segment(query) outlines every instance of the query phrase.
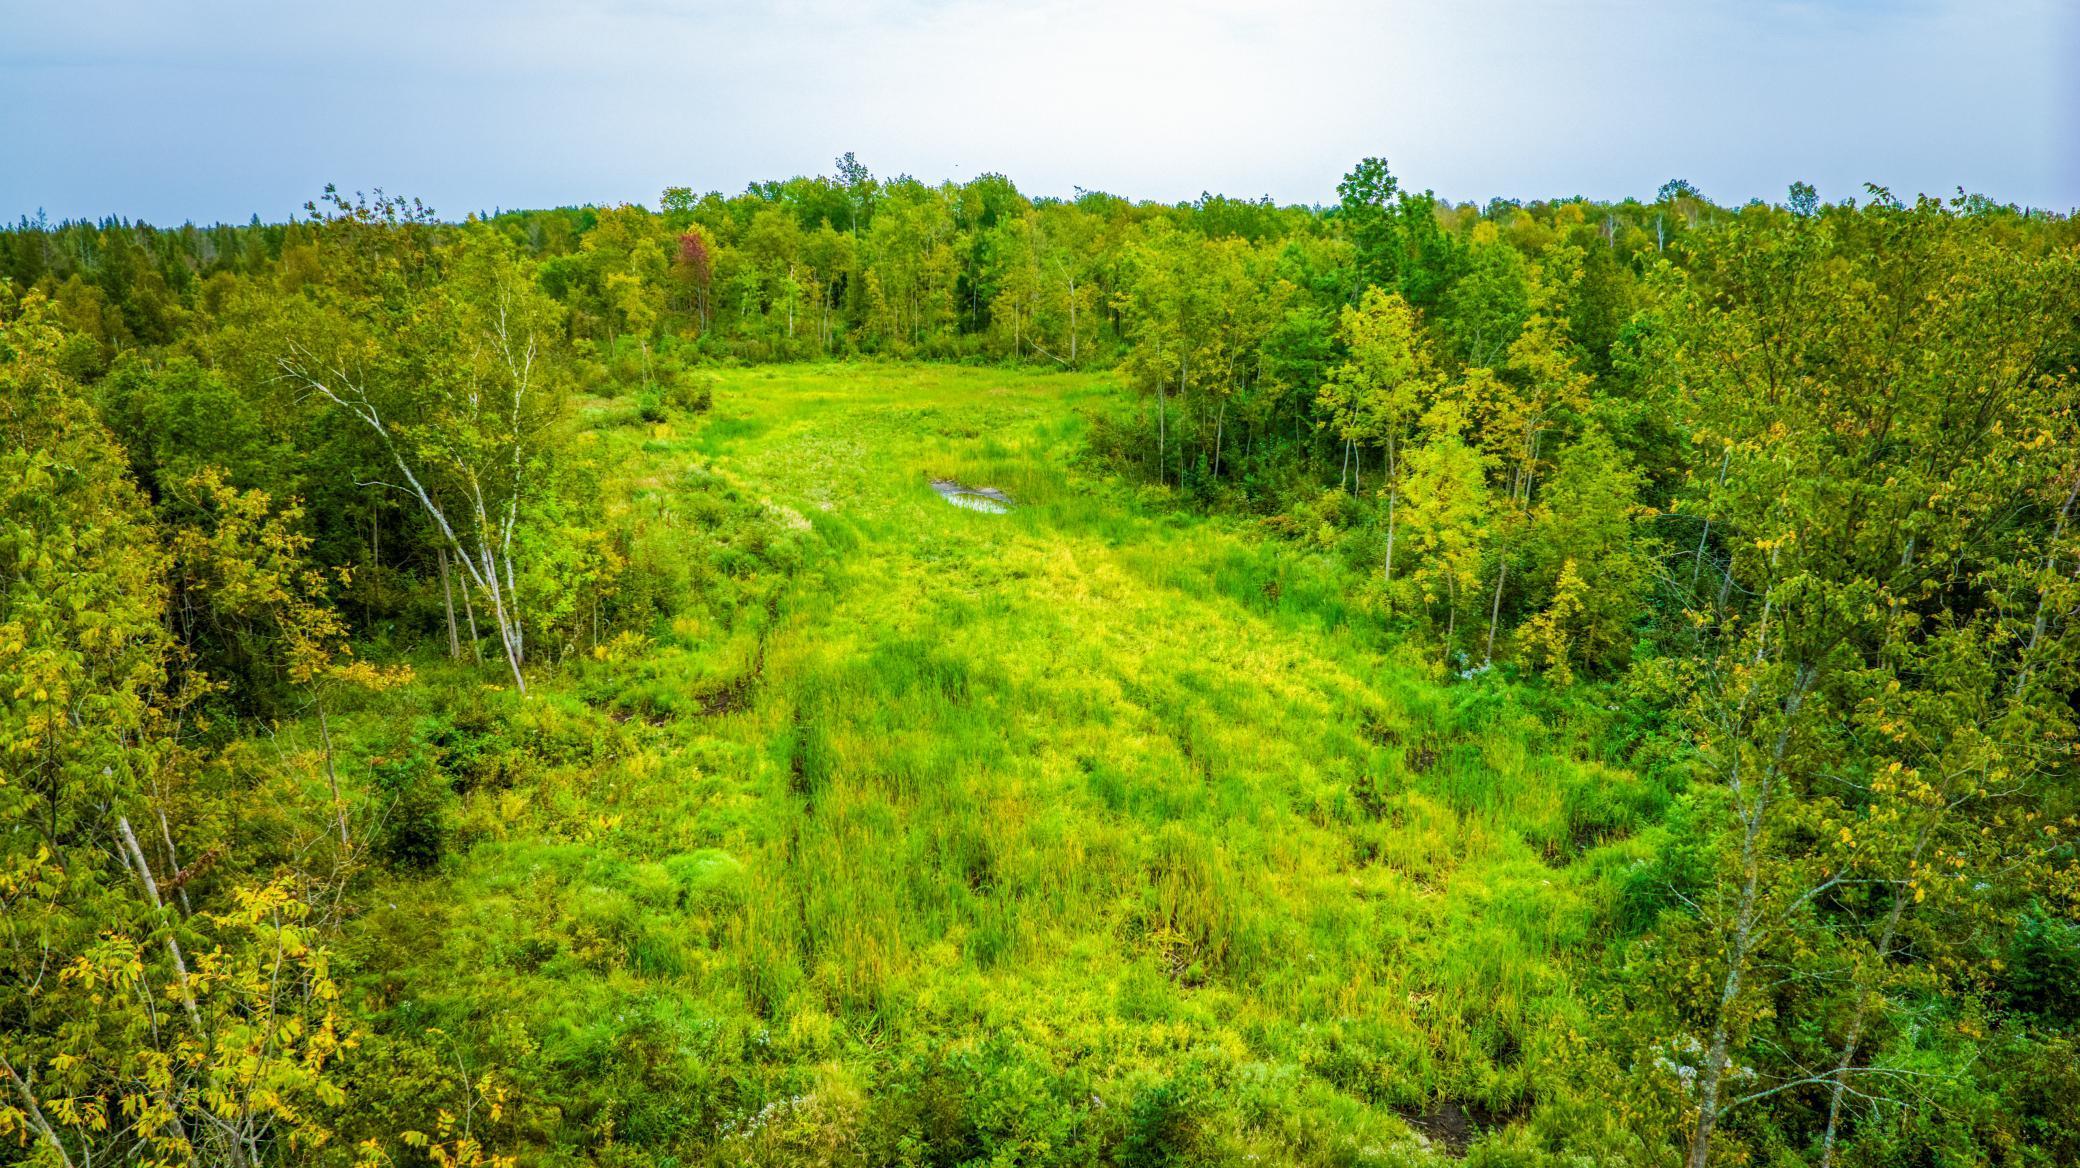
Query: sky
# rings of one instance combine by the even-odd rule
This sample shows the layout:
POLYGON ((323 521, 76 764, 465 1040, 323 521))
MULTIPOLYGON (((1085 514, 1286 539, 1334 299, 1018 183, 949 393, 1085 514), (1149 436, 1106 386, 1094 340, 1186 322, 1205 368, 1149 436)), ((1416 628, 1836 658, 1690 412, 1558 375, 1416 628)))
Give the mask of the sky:
POLYGON ((164 223, 284 219, 328 184, 419 196, 448 218, 483 209, 655 201, 668 184, 735 193, 754 180, 827 172, 847 149, 878 174, 962 180, 996 170, 1033 195, 1072 195, 1077 187, 1169 202, 1216 192, 1288 203, 1331 203, 1338 178, 1361 156, 1384 155, 1404 182, 1451 199, 1651 196, 1663 180, 1682 177, 1719 202, 1781 201, 1791 181, 1812 181, 1826 200, 1862 196, 1867 181, 1901 194, 1974 192, 2033 207, 2080 208, 2080 0, 995 0, 575 0, 0 0, 0 217, 118 215, 164 223))

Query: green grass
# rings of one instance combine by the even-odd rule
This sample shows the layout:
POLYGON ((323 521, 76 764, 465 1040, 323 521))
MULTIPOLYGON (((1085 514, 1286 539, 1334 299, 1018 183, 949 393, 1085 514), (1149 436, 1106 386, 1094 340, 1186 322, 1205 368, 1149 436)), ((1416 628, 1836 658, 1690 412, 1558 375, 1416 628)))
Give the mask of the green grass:
POLYGON ((866 364, 727 372, 707 417, 598 426, 614 508, 652 552, 721 582, 705 610, 661 616, 646 646, 551 677, 504 733, 538 762, 513 779, 466 789, 453 813, 457 845, 435 875, 393 880, 349 951, 395 1032, 436 1025, 512 1071, 531 1106, 529 1160, 860 1162, 1227 1161, 1399 1162, 1420 1157, 1401 1115, 1447 1099, 1503 1116, 1530 1111, 1584 1013, 1573 974, 1609 930, 1619 885, 1660 796, 1479 684, 1445 688, 1348 599, 1341 568, 1223 521, 1183 517, 1140 488, 1079 470, 1083 409, 1109 407, 1118 391, 1099 377, 866 364), (930 490, 932 477, 1006 489, 1019 505, 1005 516, 955 509, 930 490))

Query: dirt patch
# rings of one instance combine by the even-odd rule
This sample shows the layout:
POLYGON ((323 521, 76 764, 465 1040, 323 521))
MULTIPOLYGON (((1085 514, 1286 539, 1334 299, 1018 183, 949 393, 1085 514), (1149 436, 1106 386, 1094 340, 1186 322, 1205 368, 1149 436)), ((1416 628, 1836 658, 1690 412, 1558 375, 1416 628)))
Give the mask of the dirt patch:
POLYGON ((1477 1103, 1468 1105, 1448 1099, 1433 1102, 1419 1112, 1401 1111, 1403 1118, 1417 1133, 1425 1145, 1452 1158, 1462 1158, 1479 1135, 1521 1118, 1527 1109, 1521 1105, 1503 1110, 1492 1109, 1477 1103))
POLYGON ((1424 740, 1407 748, 1404 758, 1404 766, 1411 774, 1422 775, 1427 773, 1438 763, 1441 753, 1434 739, 1426 736, 1424 740))
POLYGON ((718 716, 742 712, 749 708, 753 692, 758 682, 758 671, 756 666, 751 670, 732 678, 700 697, 702 715, 718 716))

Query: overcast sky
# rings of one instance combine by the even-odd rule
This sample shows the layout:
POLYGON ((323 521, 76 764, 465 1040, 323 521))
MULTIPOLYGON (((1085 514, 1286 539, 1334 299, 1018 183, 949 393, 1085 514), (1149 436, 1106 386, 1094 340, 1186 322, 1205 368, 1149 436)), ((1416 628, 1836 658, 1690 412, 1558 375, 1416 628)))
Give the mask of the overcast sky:
POLYGON ((937 180, 1004 171, 1029 193, 1068 195, 1076 186, 1171 202, 1211 191, 1290 202, 1332 202, 1337 177, 1362 155, 1385 155, 1404 180, 1451 198, 1650 195, 1663 180, 1682 176, 1719 201, 1780 200, 1789 182, 1805 178, 1834 200, 1875 181, 1904 196, 1964 187, 2006 201, 2071 210, 2080 200, 2080 0, 1214 0, 789 0, 767 5, 680 0, 199 0, 0 0, 0 214, 123 215, 163 222, 283 218, 330 183, 419 195, 450 218, 478 209, 655 200, 667 184, 737 192, 750 180, 822 172, 848 148, 876 172, 937 180))

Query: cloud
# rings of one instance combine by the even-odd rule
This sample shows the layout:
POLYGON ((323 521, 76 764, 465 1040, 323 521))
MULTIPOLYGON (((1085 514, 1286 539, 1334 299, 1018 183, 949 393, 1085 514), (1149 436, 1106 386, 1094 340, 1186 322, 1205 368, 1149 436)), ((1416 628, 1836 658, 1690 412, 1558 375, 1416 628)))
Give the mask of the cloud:
POLYGON ((1813 180, 1829 198, 1858 193, 1868 179, 1907 193, 1968 187, 2004 200, 2068 207, 2080 202, 2074 150, 2076 18, 2056 0, 1981 2, 1551 0, 1206 2, 1097 0, 788 0, 769 6, 641 0, 590 3, 368 0, 353 7, 212 0, 186 6, 77 0, 16 13, 0 53, 0 118, 11 149, 0 169, 0 213, 123 214, 159 220, 282 217, 328 181, 421 194, 447 214, 501 206, 651 199, 668 183, 736 191, 750 180, 819 171, 847 148, 878 170, 935 179, 1005 171, 1029 191, 1065 194, 1076 186, 1173 201, 1207 190, 1304 202, 1331 200, 1336 177, 1358 156, 1383 153, 1408 180, 1454 198, 1642 195, 1679 174, 1720 199, 1778 198, 1793 179, 1813 180))

